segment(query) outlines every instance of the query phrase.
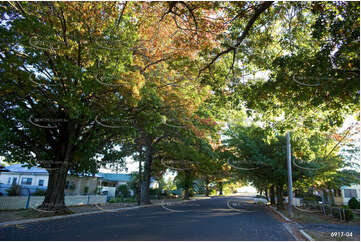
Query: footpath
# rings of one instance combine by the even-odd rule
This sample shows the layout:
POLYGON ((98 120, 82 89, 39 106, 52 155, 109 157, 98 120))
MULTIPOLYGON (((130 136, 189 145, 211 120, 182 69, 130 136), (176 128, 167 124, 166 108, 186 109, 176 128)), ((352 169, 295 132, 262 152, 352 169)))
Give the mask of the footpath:
POLYGON ((294 237, 300 240, 306 240, 310 241, 314 240, 319 241, 360 241, 360 230, 359 217, 355 218, 354 220, 347 223, 341 223, 336 219, 330 216, 321 215, 315 214, 304 213, 296 210, 294 210, 294 218, 292 219, 289 218, 287 211, 278 210, 274 207, 270 206, 269 208, 283 221, 284 225, 294 237))

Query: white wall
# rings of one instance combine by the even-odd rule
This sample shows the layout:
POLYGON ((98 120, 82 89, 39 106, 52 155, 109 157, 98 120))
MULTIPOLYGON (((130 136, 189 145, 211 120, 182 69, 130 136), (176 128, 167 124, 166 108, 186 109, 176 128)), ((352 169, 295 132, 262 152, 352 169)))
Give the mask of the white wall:
MULTIPOLYGON (((80 195, 78 196, 65 196, 65 204, 68 206, 80 205, 91 204, 99 204, 106 203, 107 201, 107 196, 103 195, 80 195)), ((0 210, 25 209, 24 208, 26 207, 26 203, 28 198, 27 196, 1 196, 0 199, 0 210)), ((40 205, 43 201, 44 200, 44 196, 30 196, 29 207, 30 208, 35 208, 40 205)))
POLYGON ((101 193, 105 192, 106 190, 108 193, 108 197, 115 197, 115 195, 116 187, 109 187, 103 186, 101 189, 101 193))
POLYGON ((344 186, 340 188, 343 200, 343 204, 346 205, 348 205, 348 201, 353 197, 347 198, 345 196, 344 190, 347 189, 355 189, 357 194, 357 195, 356 199, 360 201, 360 185, 358 184, 354 184, 350 186, 344 186))
MULTIPOLYGON (((293 197, 292 201, 292 205, 295 206, 301 206, 301 202, 302 198, 293 197)), ((285 202, 288 203, 288 197, 289 196, 285 197, 285 202)))
POLYGON ((119 181, 118 183, 117 181, 117 186, 122 185, 127 185, 127 182, 125 181, 119 181))

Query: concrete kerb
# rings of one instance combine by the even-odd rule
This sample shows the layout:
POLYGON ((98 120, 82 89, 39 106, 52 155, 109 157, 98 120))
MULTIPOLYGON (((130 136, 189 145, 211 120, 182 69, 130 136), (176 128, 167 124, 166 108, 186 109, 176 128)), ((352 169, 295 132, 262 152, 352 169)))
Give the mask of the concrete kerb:
POLYGON ((285 220, 285 221, 290 222, 292 221, 290 219, 286 217, 281 213, 271 206, 268 207, 270 208, 277 214, 285 220))
POLYGON ((300 231, 302 235, 308 239, 310 241, 314 241, 314 239, 308 234, 303 230, 301 229, 298 231, 300 231))
MULTIPOLYGON (((0 223, 0 227, 7 227, 7 226, 23 224, 38 222, 52 220, 75 217, 79 216, 97 214, 106 213, 109 211, 97 210, 99 211, 94 211, 78 213, 74 214, 64 215, 54 216, 39 218, 27 219, 4 222, 0 223)), ((161 206, 161 204, 150 204, 149 205, 145 205, 130 207, 116 209, 119 210, 130 210, 149 207, 161 206)), ((192 201, 203 200, 204 198, 202 199, 196 199, 186 200, 176 201, 173 203, 183 203, 192 201)))
POLYGON ((290 234, 297 240, 298 240, 297 236, 294 234, 288 223, 292 223, 296 225, 297 226, 294 226, 306 239, 310 241, 314 241, 314 239, 308 234, 303 230, 298 227, 301 227, 297 222, 293 221, 285 216, 274 208, 275 207, 269 206, 268 206, 272 211, 278 215, 287 222, 282 224, 290 234))
POLYGON ((282 223, 282 224, 285 228, 293 237, 297 242, 299 239, 294 233, 291 228, 289 224, 287 223, 282 223))

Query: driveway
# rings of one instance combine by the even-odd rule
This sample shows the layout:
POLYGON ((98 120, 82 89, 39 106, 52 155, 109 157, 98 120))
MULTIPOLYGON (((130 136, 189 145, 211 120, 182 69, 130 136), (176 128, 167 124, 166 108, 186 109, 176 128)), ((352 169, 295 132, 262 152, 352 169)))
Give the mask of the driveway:
POLYGON ((161 206, 156 206, 124 211, 111 212, 38 222, 21 225, 4 227, 0 228, 0 240, 133 240, 222 240, 295 240, 292 236, 268 209, 261 205, 254 204, 253 198, 243 197, 219 197, 188 202, 181 204, 166 203, 161 206))

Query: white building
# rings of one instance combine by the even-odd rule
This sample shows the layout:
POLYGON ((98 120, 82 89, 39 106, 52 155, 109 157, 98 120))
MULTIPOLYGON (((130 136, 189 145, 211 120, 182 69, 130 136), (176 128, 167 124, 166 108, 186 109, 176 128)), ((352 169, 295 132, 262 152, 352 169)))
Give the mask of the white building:
POLYGON ((6 167, 7 172, 1 172, 0 175, 0 184, 6 184, 10 185, 15 184, 27 186, 47 187, 48 183, 48 173, 45 169, 36 167, 23 167, 23 164, 15 164, 6 167))
MULTIPOLYGON (((70 172, 67 177, 65 188, 65 195, 88 195, 100 193, 107 194, 110 198, 115 196, 116 187, 122 184, 127 184, 131 179, 131 175, 127 174, 105 173, 100 173, 93 175, 82 176, 70 175, 70 172)), ((3 195, 7 194, 7 190, 14 184, 19 185, 23 188, 20 194, 24 195, 35 192, 37 190, 47 190, 49 176, 46 169, 37 167, 27 167, 23 164, 15 164, 6 167, 2 167, 0 171, 0 191, 3 195)), ((150 187, 153 188, 158 188, 158 183, 152 177, 150 187)), ((131 189, 131 195, 135 195, 131 189)))
POLYGON ((348 205, 349 200, 353 197, 355 197, 359 202, 360 200, 360 184, 353 184, 350 186, 343 186, 339 189, 335 189, 334 192, 334 200, 336 205, 348 205))
MULTIPOLYGON (((124 185, 131 181, 131 177, 132 178, 130 174, 126 174, 108 173, 99 173, 96 175, 99 175, 100 179, 100 184, 101 192, 102 194, 106 194, 111 197, 114 197, 116 192, 116 187, 120 185, 124 185)), ((150 187, 151 189, 155 189, 159 187, 159 185, 157 181, 152 178, 151 177, 150 187)), ((130 189, 130 193, 132 197, 134 195, 134 191, 130 189)))
MULTIPOLYGON (((36 167, 27 167, 22 164, 15 164, 5 167, 0 173, 0 192, 3 194, 7 194, 7 190, 14 184, 22 186, 20 187, 25 189, 21 189, 20 194, 25 196, 28 192, 33 193, 38 190, 45 190, 47 189, 49 177, 47 169, 36 167)), ((98 181, 99 175, 91 176, 75 176, 68 174, 65 189, 65 195, 89 195, 98 193, 97 192, 98 181)))

